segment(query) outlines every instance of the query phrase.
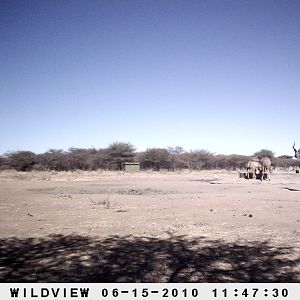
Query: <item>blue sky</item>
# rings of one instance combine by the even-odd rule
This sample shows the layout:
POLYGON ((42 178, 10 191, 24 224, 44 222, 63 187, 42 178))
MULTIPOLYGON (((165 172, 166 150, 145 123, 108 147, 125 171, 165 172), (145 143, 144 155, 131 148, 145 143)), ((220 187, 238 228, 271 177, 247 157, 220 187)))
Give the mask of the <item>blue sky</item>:
POLYGON ((139 150, 155 147, 181 146, 187 150, 205 149, 215 153, 230 154, 234 153, 250 155, 263 148, 271 149, 276 155, 293 154, 292 145, 295 139, 300 148, 299 113, 300 101, 300 1, 254 1, 174 0, 148 1, 144 0, 132 1, 103 0, 95 1, 2 1, 0 5, 0 154, 7 151, 30 150, 37 153, 44 152, 51 148, 66 149, 73 147, 106 147, 114 141, 130 142, 139 150))

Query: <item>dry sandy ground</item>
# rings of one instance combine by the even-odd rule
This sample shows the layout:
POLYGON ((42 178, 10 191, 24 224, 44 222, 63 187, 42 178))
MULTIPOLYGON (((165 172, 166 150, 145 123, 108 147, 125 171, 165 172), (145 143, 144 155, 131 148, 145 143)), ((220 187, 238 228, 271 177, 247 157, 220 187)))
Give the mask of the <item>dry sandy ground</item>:
POLYGON ((21 173, 2 171, 0 177, 0 281, 82 282, 300 282, 300 175, 286 172, 272 174, 271 181, 250 180, 240 179, 237 172, 200 172, 162 173, 144 172, 131 174, 119 172, 43 172, 21 173))

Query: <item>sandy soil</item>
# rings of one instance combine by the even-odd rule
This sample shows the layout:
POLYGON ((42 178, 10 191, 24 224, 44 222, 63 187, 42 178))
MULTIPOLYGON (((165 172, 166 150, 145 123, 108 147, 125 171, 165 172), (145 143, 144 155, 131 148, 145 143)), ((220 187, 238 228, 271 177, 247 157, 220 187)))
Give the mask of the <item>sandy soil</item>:
POLYGON ((21 173, 8 171, 0 173, 0 281, 4 281, 129 282, 300 282, 300 175, 290 172, 274 172, 270 181, 240 179, 237 172, 216 171, 163 173, 145 172, 128 174, 121 172, 43 172, 21 173))

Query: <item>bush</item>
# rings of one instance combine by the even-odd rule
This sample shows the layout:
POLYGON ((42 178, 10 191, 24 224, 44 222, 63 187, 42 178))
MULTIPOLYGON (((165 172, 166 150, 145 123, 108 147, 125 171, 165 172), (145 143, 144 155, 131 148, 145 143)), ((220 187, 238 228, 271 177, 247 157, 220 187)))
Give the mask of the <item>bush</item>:
POLYGON ((150 148, 152 149, 147 149, 145 152, 140 155, 140 161, 142 170, 143 169, 152 169, 156 171, 158 171, 163 168, 163 169, 167 169, 169 170, 171 166, 171 161, 170 154, 167 149, 159 148, 150 148))
POLYGON ((16 152, 6 153, 6 163, 8 167, 13 168, 18 171, 31 171, 33 167, 36 162, 36 156, 33 152, 27 151, 20 151, 16 152))
MULTIPOLYGON (((92 148, 88 149, 80 148, 71 148, 67 151, 52 149, 42 154, 37 155, 33 152, 27 151, 10 152, 0 157, 0 169, 16 169, 17 171, 46 170, 62 171, 77 170, 95 170, 100 169, 123 170, 125 162, 140 161, 142 169, 152 169, 158 171, 162 169, 173 170, 180 169, 201 170, 222 169, 233 170, 245 168, 251 157, 240 155, 216 155, 206 150, 198 150, 187 152, 181 147, 167 148, 151 148, 141 153, 136 153, 134 146, 129 143, 116 142, 103 149, 98 149, 92 148)), ((260 157, 265 156, 271 157, 273 167, 289 168, 298 166, 298 162, 289 155, 282 155, 276 158, 271 150, 263 149, 253 154, 260 157)))
POLYGON ((106 160, 108 164, 110 169, 124 170, 125 162, 132 162, 134 158, 134 153, 135 149, 134 146, 129 143, 116 142, 112 144, 105 150, 106 158, 106 160))

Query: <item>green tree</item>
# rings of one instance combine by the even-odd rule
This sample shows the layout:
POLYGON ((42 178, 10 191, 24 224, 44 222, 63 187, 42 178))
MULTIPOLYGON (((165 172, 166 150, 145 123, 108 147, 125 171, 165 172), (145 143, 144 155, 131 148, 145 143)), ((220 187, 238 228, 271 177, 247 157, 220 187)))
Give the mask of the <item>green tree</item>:
POLYGON ((187 168, 187 165, 185 161, 184 160, 184 152, 185 152, 183 148, 179 146, 175 146, 177 147, 168 147, 168 151, 170 156, 170 166, 171 170, 187 168))
POLYGON ((109 146, 106 150, 106 159, 111 169, 115 169, 122 170, 124 169, 125 162, 130 162, 134 160, 134 158, 135 152, 134 154, 135 149, 133 145, 129 143, 117 142, 110 144, 109 146))
POLYGON ((92 163, 94 154, 95 154, 95 149, 90 149, 74 148, 70 148, 66 154, 66 157, 69 163, 69 168, 72 170, 78 169, 83 170, 89 170, 93 169, 92 163))
POLYGON ((150 168, 154 170, 159 171, 161 168, 170 169, 170 162, 171 162, 170 158, 170 154, 168 150, 161 148, 150 148, 152 149, 148 149, 140 156, 142 168, 144 169, 148 169, 150 168))
POLYGON ((280 159, 288 159, 288 160, 293 158, 293 156, 289 155, 281 155, 277 157, 280 159))
POLYGON ((7 154, 7 160, 8 166, 17 170, 18 171, 28 171, 32 170, 33 167, 36 162, 36 154, 30 151, 18 151, 16 152, 12 152, 7 154))
POLYGON ((256 156, 260 158, 265 157, 269 157, 270 159, 274 158, 274 152, 270 151, 272 150, 265 149, 261 149, 260 151, 254 153, 254 156, 256 156))
POLYGON ((245 168, 246 165, 249 160, 249 157, 241 155, 233 154, 227 156, 228 168, 232 169, 233 170, 245 168))
POLYGON ((45 170, 65 171, 70 169, 69 161, 68 161, 66 152, 65 152, 61 149, 58 150, 54 149, 50 149, 50 150, 42 154, 38 155, 38 161, 44 170, 45 170))
POLYGON ((206 150, 201 149, 203 150, 190 151, 187 156, 188 156, 189 168, 192 169, 199 170, 204 169, 208 169, 212 168, 212 166, 214 158, 214 154, 206 150))

